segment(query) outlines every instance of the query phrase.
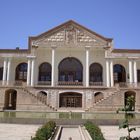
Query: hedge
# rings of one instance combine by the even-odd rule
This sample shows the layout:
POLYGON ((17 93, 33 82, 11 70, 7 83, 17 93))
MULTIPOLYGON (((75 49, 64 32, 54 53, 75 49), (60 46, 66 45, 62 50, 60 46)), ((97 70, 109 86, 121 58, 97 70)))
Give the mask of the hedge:
POLYGON ((96 125, 91 122, 90 123, 89 121, 84 124, 84 125, 87 130, 88 131, 90 135, 93 140, 105 140, 105 139, 102 133, 100 128, 96 125))
POLYGON ((48 122, 42 126, 42 127, 38 129, 35 135, 36 136, 30 139, 32 140, 47 140, 51 137, 53 132, 54 132, 56 125, 56 123, 52 121, 50 121, 48 122))

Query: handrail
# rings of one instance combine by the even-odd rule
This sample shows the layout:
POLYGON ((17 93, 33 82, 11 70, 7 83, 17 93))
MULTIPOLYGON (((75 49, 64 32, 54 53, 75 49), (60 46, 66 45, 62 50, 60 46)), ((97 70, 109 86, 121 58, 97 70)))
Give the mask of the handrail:
POLYGON ((74 86, 79 85, 81 85, 82 87, 83 83, 82 82, 78 82, 70 81, 60 81, 59 80, 58 85, 76 85, 74 86))

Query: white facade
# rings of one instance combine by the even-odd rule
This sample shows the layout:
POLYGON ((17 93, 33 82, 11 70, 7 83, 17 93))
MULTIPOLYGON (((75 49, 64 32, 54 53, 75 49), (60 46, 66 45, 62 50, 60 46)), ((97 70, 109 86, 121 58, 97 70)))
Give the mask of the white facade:
MULTIPOLYGON (((103 99, 104 99, 116 92, 122 88, 120 92, 124 93, 128 91, 132 91, 136 93, 139 87, 139 82, 140 58, 140 50, 123 50, 113 48, 113 43, 112 39, 106 38, 78 24, 73 21, 69 21, 49 31, 35 37, 29 37, 29 48, 26 50, 22 50, 18 49, 14 50, 0 50, 0 67, 3 68, 3 73, 1 70, 1 87, 4 88, 10 89, 10 88, 14 89, 18 86, 30 91, 35 90, 35 94, 40 91, 45 91, 47 94, 47 103, 53 108, 60 109, 60 93, 78 93, 82 94, 82 104, 80 107, 85 110, 87 109, 91 109, 96 106, 95 99, 95 92, 103 92, 103 99), (59 67, 61 63, 66 59, 74 59, 78 63, 82 65, 82 76, 76 76, 81 74, 81 72, 66 70, 62 71, 62 74, 60 74, 59 67), (48 63, 51 67, 50 76, 49 74, 43 77, 39 76, 39 67, 44 63, 48 63), (24 72, 20 72, 18 68, 19 64, 23 64, 27 63, 27 68, 24 72), (103 70, 100 74, 98 71, 98 67, 94 72, 94 66, 92 69, 92 64, 99 64, 103 70)), ((124 104, 123 98, 122 101, 112 101, 117 107, 124 104)), ((139 109, 139 101, 140 97, 138 97, 136 105, 139 109)), ((116 97, 118 100, 124 96, 120 95, 120 97, 116 97)), ((71 68, 75 66, 69 66, 69 64, 65 64, 71 68)), ((104 102, 103 106, 108 106, 104 102)))

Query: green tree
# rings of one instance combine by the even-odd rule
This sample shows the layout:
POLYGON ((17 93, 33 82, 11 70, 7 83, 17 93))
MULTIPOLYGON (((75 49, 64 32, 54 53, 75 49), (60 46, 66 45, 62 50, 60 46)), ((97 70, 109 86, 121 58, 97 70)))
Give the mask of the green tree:
POLYGON ((125 120, 119 125, 119 129, 127 129, 128 135, 124 137, 120 137, 120 140, 140 140, 140 136, 138 139, 138 137, 132 138, 131 136, 131 132, 136 131, 136 127, 130 127, 129 120, 133 118, 134 116, 135 115, 131 112, 130 114, 130 111, 134 111, 135 107, 134 109, 135 101, 135 99, 133 95, 128 97, 127 96, 126 103, 126 104, 124 108, 122 109, 118 109, 118 111, 116 112, 123 111, 125 112, 125 120))

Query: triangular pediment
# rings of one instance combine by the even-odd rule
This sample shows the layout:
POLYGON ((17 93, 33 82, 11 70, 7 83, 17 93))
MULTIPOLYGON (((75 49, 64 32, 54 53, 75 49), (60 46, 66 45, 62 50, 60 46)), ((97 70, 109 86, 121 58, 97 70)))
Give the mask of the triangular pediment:
POLYGON ((62 45, 83 46, 87 45, 94 46, 99 46, 106 47, 106 45, 112 40, 107 38, 106 38, 84 27, 73 21, 69 21, 52 29, 38 36, 34 37, 32 37, 32 43, 30 44, 34 44, 39 46, 58 45, 62 46, 62 45))

